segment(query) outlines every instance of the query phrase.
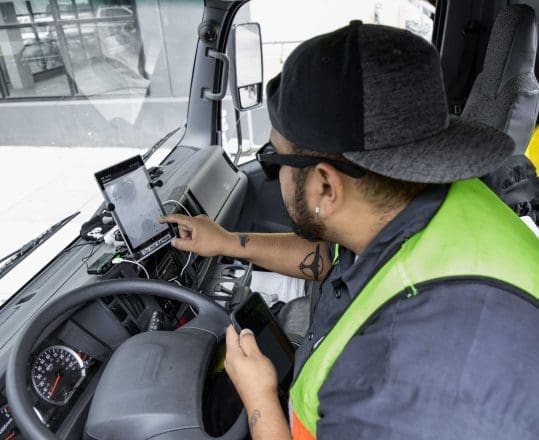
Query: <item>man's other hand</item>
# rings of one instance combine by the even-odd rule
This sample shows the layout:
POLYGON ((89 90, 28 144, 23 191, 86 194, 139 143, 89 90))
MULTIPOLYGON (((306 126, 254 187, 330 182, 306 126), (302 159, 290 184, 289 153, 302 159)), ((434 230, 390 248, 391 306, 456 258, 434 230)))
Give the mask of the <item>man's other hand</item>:
POLYGON ((277 395, 277 373, 272 363, 267 357, 263 355, 258 346, 252 331, 247 329, 242 330, 239 336, 231 324, 227 329, 226 338, 226 356, 224 364, 227 372, 245 406, 248 410, 260 402, 277 395))
POLYGON ((195 217, 190 217, 179 214, 175 214, 161 217, 158 222, 163 223, 177 224, 180 237, 172 239, 171 243, 173 247, 182 251, 193 252, 199 255, 208 257, 213 256, 222 255, 226 253, 227 245, 234 239, 233 235, 204 215, 199 215, 195 217))

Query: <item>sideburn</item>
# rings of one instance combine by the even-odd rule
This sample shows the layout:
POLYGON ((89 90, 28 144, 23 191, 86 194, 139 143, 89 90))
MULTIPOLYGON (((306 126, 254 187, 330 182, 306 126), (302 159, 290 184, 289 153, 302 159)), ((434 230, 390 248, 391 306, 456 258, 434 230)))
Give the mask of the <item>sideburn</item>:
POLYGON ((310 241, 315 242, 324 240, 324 236, 327 228, 317 219, 315 215, 309 211, 305 197, 305 185, 309 169, 294 169, 295 179, 294 204, 293 209, 297 221, 294 220, 290 214, 289 215, 293 226, 293 230, 297 235, 310 241))

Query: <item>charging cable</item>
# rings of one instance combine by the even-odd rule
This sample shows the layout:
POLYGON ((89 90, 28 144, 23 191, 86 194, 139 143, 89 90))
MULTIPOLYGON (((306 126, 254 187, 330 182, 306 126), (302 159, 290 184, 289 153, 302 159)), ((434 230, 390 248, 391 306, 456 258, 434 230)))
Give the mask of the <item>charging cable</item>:
POLYGON ((147 278, 150 279, 149 273, 148 272, 144 266, 140 263, 132 260, 124 259, 119 256, 112 258, 112 264, 129 263, 137 266, 141 269, 142 269, 147 278))
MULTIPOLYGON (((192 215, 189 211, 181 202, 174 200, 170 199, 172 200, 167 200, 163 202, 163 205, 168 204, 174 204, 178 207, 182 208, 187 214, 190 218, 192 215)), ((186 269, 189 265, 192 257, 192 251, 191 253, 190 251, 188 256, 187 261, 183 267, 180 272, 180 277, 182 277, 186 269)))
MULTIPOLYGON (((190 309, 193 314, 193 315, 197 316, 198 314, 193 308, 190 304, 187 304, 188 308, 190 309)), ((183 288, 182 284, 177 280, 173 280, 177 285, 183 288)))
POLYGON ((162 203, 163 205, 168 204, 173 204, 181 208, 186 212, 189 217, 192 217, 192 215, 186 207, 181 202, 171 199, 163 202, 162 203))

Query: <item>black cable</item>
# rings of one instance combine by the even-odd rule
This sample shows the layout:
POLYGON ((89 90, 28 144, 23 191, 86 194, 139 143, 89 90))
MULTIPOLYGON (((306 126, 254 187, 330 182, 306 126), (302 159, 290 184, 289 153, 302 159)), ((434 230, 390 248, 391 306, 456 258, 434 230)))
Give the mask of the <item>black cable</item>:
POLYGON ((65 253, 70 251, 75 248, 80 247, 86 246, 91 244, 95 244, 95 242, 84 242, 86 243, 81 243, 70 246, 62 250, 59 254, 59 256, 65 253))
POLYGON ((92 243, 92 248, 89 254, 80 261, 84 262, 88 270, 89 267, 88 264, 88 260, 92 257, 95 252, 97 248, 97 244, 99 243, 92 243))

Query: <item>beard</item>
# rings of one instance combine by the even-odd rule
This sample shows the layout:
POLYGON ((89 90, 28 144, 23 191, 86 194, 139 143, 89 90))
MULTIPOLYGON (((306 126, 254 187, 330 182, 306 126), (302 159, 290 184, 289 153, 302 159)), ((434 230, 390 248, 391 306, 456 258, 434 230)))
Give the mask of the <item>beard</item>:
POLYGON ((311 242, 323 241, 326 232, 326 228, 309 210, 305 198, 305 184, 307 173, 300 169, 297 177, 294 196, 294 205, 292 210, 287 209, 288 215, 292 224, 294 233, 299 236, 311 242), (295 219, 293 217, 290 211, 293 212, 295 219))

